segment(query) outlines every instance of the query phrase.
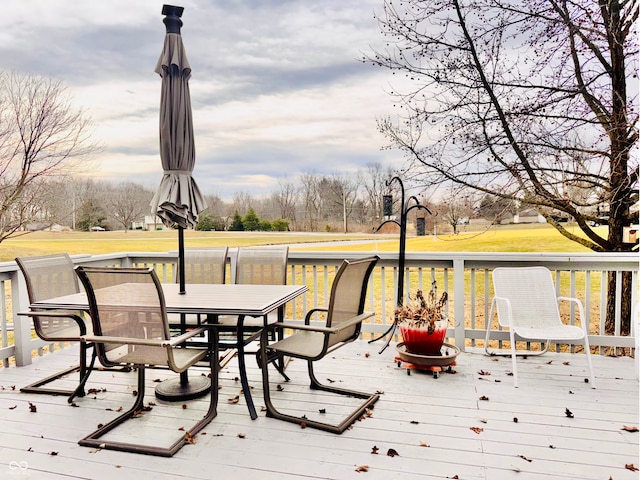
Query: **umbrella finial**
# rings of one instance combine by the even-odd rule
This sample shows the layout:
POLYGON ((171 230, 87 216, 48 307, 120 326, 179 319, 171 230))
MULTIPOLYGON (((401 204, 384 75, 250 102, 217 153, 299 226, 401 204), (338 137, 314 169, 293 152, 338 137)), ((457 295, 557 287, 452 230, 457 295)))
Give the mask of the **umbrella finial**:
POLYGON ((173 33, 180 34, 180 29, 183 24, 182 20, 180 18, 184 10, 183 7, 168 5, 163 5, 162 13, 166 17, 162 20, 166 27, 166 33, 173 33))

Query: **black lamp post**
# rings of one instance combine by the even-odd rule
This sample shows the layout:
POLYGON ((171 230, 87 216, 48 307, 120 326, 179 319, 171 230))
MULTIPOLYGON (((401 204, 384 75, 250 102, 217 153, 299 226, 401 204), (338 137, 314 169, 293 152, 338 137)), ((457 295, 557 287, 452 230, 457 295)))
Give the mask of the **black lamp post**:
MULTIPOLYGON (((398 267, 396 309, 403 307, 406 244, 407 214, 414 209, 425 209, 429 214, 433 214, 428 208, 420 204, 418 200, 415 196, 411 196, 405 202, 405 192, 403 182, 397 175, 386 182, 387 188, 395 181, 399 182, 401 194, 401 203, 400 222, 394 219, 388 218, 379 225, 376 231, 379 231, 381 227, 387 223, 394 223, 400 227, 398 267)), ((380 336, 369 341, 371 343, 381 339, 388 335, 389 337, 379 353, 382 353, 388 346, 397 327, 397 319, 395 319, 388 330, 380 336)), ((392 213, 393 198, 391 194, 383 195, 383 213, 385 217, 390 217, 392 213)))

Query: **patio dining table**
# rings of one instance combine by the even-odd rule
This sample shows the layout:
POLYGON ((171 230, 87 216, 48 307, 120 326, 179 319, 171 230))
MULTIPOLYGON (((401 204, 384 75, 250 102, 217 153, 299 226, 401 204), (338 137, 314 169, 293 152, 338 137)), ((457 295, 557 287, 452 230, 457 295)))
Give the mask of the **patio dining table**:
MULTIPOLYGON (((200 314, 214 319, 211 325, 215 326, 215 318, 220 315, 229 315, 238 316, 237 331, 237 339, 242 339, 244 332, 243 327, 245 317, 262 317, 278 309, 280 321, 282 319, 285 305, 308 290, 305 285, 260 285, 238 284, 188 284, 187 293, 180 293, 179 284, 170 283, 162 285, 167 313, 188 314, 200 314)), ((82 292, 65 296, 38 301, 30 305, 31 309, 61 309, 90 311, 86 294, 82 292)), ((247 406, 252 419, 256 419, 257 415, 247 379, 243 341, 237 341, 238 359, 242 388, 247 406)))

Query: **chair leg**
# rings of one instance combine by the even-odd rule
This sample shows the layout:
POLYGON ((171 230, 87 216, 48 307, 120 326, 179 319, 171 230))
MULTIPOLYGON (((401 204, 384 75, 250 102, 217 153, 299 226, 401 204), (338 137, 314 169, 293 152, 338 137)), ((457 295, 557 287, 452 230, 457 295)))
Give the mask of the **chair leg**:
POLYGON ((204 417, 182 435, 169 447, 159 447, 134 443, 101 440, 101 437, 126 421, 138 415, 143 408, 145 387, 145 365, 137 365, 138 371, 138 394, 133 406, 127 411, 79 441, 78 444, 82 446, 167 457, 171 457, 178 451, 217 416, 218 388, 218 381, 219 369, 218 362, 217 335, 210 333, 210 337, 215 337, 210 341, 214 344, 210 346, 209 364, 211 371, 210 401, 208 410, 204 417))
POLYGON ((68 402, 72 404, 74 397, 83 397, 85 394, 84 387, 89 376, 94 367, 96 356, 95 350, 92 351, 92 357, 88 369, 86 363, 86 355, 87 349, 85 345, 81 343, 80 348, 80 364, 58 372, 43 379, 37 381, 20 389, 21 392, 27 393, 42 394, 63 395, 68 396, 68 402), (79 372, 79 384, 74 390, 65 389, 44 387, 44 385, 76 372, 79 372))
POLYGON ((265 404, 267 411, 266 416, 298 424, 305 424, 305 426, 322 430, 334 433, 341 433, 345 430, 379 399, 379 394, 373 394, 352 390, 344 389, 333 386, 321 384, 317 379, 313 370, 313 363, 308 360, 308 370, 312 389, 320 390, 341 395, 363 399, 365 400, 338 424, 331 424, 310 419, 306 417, 299 417, 283 413, 277 410, 271 401, 268 370, 269 364, 278 359, 281 355, 275 355, 269 358, 262 348, 259 353, 261 357, 260 361, 262 366, 263 388, 265 404))

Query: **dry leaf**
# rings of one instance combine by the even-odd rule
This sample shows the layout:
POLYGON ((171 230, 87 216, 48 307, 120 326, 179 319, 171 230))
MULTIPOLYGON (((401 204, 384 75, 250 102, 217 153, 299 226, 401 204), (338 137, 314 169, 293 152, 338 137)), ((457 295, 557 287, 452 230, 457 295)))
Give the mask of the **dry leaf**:
POLYGON ((37 408, 36 405, 30 402, 29 403, 29 408, 30 412, 34 412, 33 413, 37 412, 37 408))
POLYGON ((56 456, 60 453, 57 451, 52 451, 48 453, 50 454, 48 455, 55 456, 56 456))
POLYGON ((182 407, 182 409, 187 409, 188 408, 187 404, 183 404, 182 407))
POLYGON ((319 408, 319 413, 322 414, 326 414, 326 410, 325 408, 321 408, 320 410, 319 408))
POLYGON ((565 415, 569 418, 574 418, 574 414, 567 408, 565 410, 565 415))
POLYGON ((301 422, 300 425, 301 428, 304 429, 308 426, 307 425, 305 422, 301 422))
POLYGON ((229 404, 237 404, 239 401, 239 396, 236 396, 227 400, 229 404))
POLYGON ((185 435, 185 439, 188 444, 192 444, 192 445, 196 443, 196 437, 192 436, 191 435, 189 432, 186 432, 185 435))
POLYGON ((283 391, 284 389, 284 387, 282 385, 278 384, 276 388, 277 391, 283 391))
POLYGON ((370 354, 368 352, 366 353, 365 354, 365 358, 369 358, 370 354))
POLYGON ((478 372, 479 375, 487 376, 491 375, 491 373, 487 371, 481 370, 479 371, 478 372))
POLYGON ((238 439, 239 438, 243 439, 246 438, 246 434, 244 433, 238 433, 237 437, 238 435, 238 439))
POLYGON ((479 397, 479 400, 485 401, 489 401, 489 397, 482 395, 484 396, 479 397))
POLYGON ((393 457, 398 456, 399 456, 399 454, 395 449, 391 448, 387 450, 387 456, 393 457))
POLYGON ((532 460, 527 457, 523 455, 518 455, 518 457, 528 462, 532 462, 532 460))
POLYGON ((483 428, 477 427, 470 427, 470 430, 474 431, 477 434, 481 434, 479 433, 483 432, 483 428))
POLYGON ((183 427, 179 427, 178 430, 181 431, 185 431, 185 427, 181 426, 183 427))
POLYGON ((563 364, 564 365, 568 366, 569 364, 570 366, 570 362, 568 361, 564 361, 563 364))
POLYGON ((632 464, 625 464, 625 468, 632 471, 638 471, 639 469, 632 464))
POLYGON ((623 425, 622 430, 630 432, 639 432, 638 427, 632 426, 623 425))
POLYGON ((367 465, 360 465, 362 466, 358 466, 355 470, 357 472, 368 472, 369 466, 367 465))
POLYGON ((554 360, 550 360, 546 362, 547 365, 551 365, 553 361, 554 360))
POLYGON ((18 408, 17 407, 17 405, 15 405, 8 408, 11 410, 18 408))
POLYGON ((430 447, 430 445, 423 441, 420 441, 420 446, 423 447, 430 447))
POLYGON ((374 445, 372 448, 371 453, 372 454, 378 454, 379 449, 378 448, 378 447, 374 445))

